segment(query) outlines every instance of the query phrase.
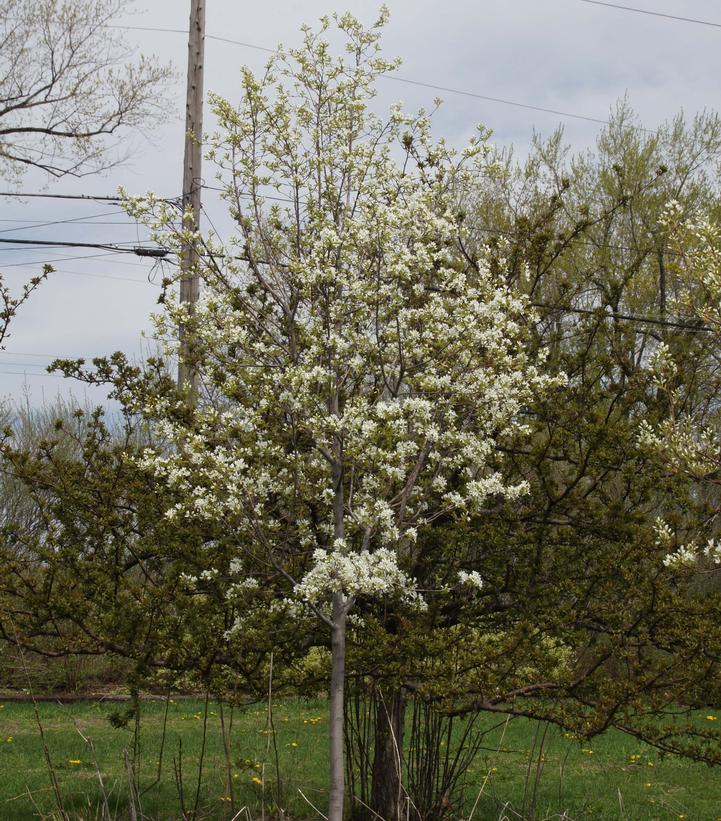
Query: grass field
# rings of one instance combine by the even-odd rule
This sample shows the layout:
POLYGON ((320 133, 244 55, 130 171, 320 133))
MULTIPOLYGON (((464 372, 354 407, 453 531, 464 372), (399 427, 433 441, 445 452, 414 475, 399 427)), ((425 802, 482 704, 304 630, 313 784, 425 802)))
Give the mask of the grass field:
MULTIPOLYGON (((529 779, 529 755, 539 731, 537 723, 516 719, 487 733, 483 750, 469 772, 464 806, 457 807, 457 818, 467 818, 480 792, 473 818, 481 821, 522 818, 535 791, 536 818, 595 819, 714 821, 721 818, 721 772, 671 756, 661 757, 652 749, 621 733, 611 732, 582 744, 551 727, 546 733, 541 774, 534 792, 535 762, 529 779)), ((209 704, 202 782, 197 799, 198 819, 230 819, 245 806, 253 819, 260 818, 264 798, 269 809, 276 789, 275 748, 281 776, 280 803, 292 816, 306 819, 318 817, 306 800, 322 809, 326 800, 326 705, 321 701, 285 701, 274 708, 275 746, 267 729, 265 710, 261 705, 233 711, 230 738, 230 773, 226 764, 219 705, 209 704)), ((64 804, 70 818, 101 819, 99 769, 111 817, 127 818, 129 780, 123 753, 133 754, 133 727, 113 728, 109 714, 125 710, 126 705, 80 702, 63 706, 45 703, 38 706, 48 749, 64 804)), ((204 702, 179 699, 169 704, 160 780, 156 784, 165 703, 144 701, 140 738, 139 779, 143 816, 153 819, 180 819, 179 785, 181 781, 186 810, 196 805, 198 765, 203 741, 204 702)), ((19 821, 40 818, 56 805, 32 704, 7 702, 0 707, 0 820, 19 821)), ((227 731, 232 718, 226 705, 222 713, 227 731)), ((699 722, 716 718, 698 715, 699 722)), ((489 718, 486 729, 498 722, 489 718)))

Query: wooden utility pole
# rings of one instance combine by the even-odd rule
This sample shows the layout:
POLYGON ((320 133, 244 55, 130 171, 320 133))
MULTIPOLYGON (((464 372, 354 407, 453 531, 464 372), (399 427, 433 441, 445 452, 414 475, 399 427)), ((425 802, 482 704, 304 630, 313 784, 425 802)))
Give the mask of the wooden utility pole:
MULTIPOLYGON (((183 213, 186 217, 183 228, 197 233, 200 228, 203 107, 203 91, 205 24, 205 0, 191 0, 189 30, 184 161, 182 200, 183 213)), ((200 287, 197 252, 194 243, 188 243, 182 248, 181 257, 180 301, 187 304, 191 312, 199 296, 200 287)), ((187 357, 188 349, 185 328, 179 328, 181 361, 178 368, 178 383, 180 387, 189 385, 193 394, 197 394, 198 380, 195 369, 184 364, 182 360, 187 357)))

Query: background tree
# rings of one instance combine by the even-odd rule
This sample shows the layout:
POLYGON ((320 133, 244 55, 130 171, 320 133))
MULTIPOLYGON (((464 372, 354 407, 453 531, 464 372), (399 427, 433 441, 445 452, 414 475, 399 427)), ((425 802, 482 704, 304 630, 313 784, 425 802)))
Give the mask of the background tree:
POLYGON ((0 159, 5 177, 13 179, 32 166, 56 177, 67 175, 80 176, 106 169, 123 158, 118 151, 120 137, 127 139, 127 128, 148 132, 167 114, 169 102, 164 95, 173 72, 150 57, 129 63, 130 53, 122 38, 110 26, 128 6, 127 0, 5 0, 0 8, 0 159))
MULTIPOLYGON (((624 101, 593 151, 574 157, 564 148, 561 134, 537 142, 527 161, 517 164, 507 152, 463 195, 464 253, 470 266, 488 245, 499 255, 498 269, 538 307, 534 342, 549 351, 549 367, 567 372, 570 381, 563 395, 529 403, 526 418, 531 434, 521 447, 504 443, 506 482, 526 480, 532 492, 509 504, 490 505, 470 523, 445 523, 424 535, 423 560, 410 569, 422 588, 446 585, 445 557, 484 578, 483 589, 474 597, 412 617, 388 610, 374 626, 370 643, 354 634, 348 666, 379 722, 368 748, 353 755, 371 783, 373 770, 392 767, 392 758, 378 756, 389 739, 388 716, 402 691, 447 717, 482 710, 549 719, 582 736, 600 731, 611 723, 666 748, 717 762, 719 734, 708 733, 701 743, 693 725, 665 726, 662 710, 671 702, 693 703, 706 696, 719 664, 719 599, 709 575, 699 589, 680 589, 662 564, 669 548, 659 543, 655 518, 668 515, 682 540, 713 514, 711 491, 700 496, 689 482, 662 469, 639 444, 640 420, 661 421, 669 417, 670 405, 649 364, 664 341, 678 360, 673 385, 686 412, 708 413, 718 406, 719 384, 716 345, 693 312, 673 299, 684 287, 677 265, 679 248, 669 247, 663 216, 668 199, 676 199, 680 212, 714 214, 718 200, 717 166, 721 145, 718 117, 705 114, 688 123, 679 117, 652 135, 641 129, 624 101)), ((411 792, 412 803, 421 806, 421 796, 411 792)), ((432 812, 443 814, 440 800, 432 812)), ((358 725, 348 735, 359 738, 358 725)))
MULTIPOLYGON (((719 496, 719 471, 721 464, 719 437, 721 421, 717 396, 711 396, 703 403, 689 401, 689 390, 685 380, 684 363, 677 350, 664 343, 656 350, 652 365, 656 384, 668 404, 668 417, 655 424, 645 420, 642 431, 642 442, 672 474, 684 476, 692 482, 703 504, 704 516, 697 517, 692 528, 681 528, 674 510, 669 510, 656 522, 659 541, 668 551, 663 564, 684 576, 694 578, 694 571, 711 577, 702 588, 718 588, 718 573, 713 572, 721 560, 721 544, 719 540, 719 516, 721 512, 721 500, 719 496)), ((674 253, 673 270, 680 284, 673 306, 694 317, 701 323, 700 330, 707 331, 710 353, 706 367, 715 373, 718 368, 718 346, 721 333, 721 236, 716 215, 688 211, 677 199, 668 203, 663 223, 668 233, 668 242, 674 253)))
MULTIPOLYGON (((2 539, 0 549, 4 570, 0 586, 0 636, 40 658, 104 657, 128 660, 120 668, 129 675, 126 685, 158 687, 183 681, 188 685, 223 696, 241 684, 244 699, 267 687, 262 666, 273 646, 291 663, 297 652, 285 647, 284 628, 276 618, 274 643, 268 644, 268 619, 259 634, 248 621, 244 636, 237 639, 237 655, 230 655, 224 635, 238 617, 237 601, 229 593, 233 540, 217 528, 168 521, 161 512, 177 500, 167 496, 134 461, 150 443, 147 430, 126 416, 108 423, 99 411, 57 405, 38 411, 5 412, 6 428, 2 443, 2 539)), ((169 391, 173 391, 173 380, 166 378, 169 391)))

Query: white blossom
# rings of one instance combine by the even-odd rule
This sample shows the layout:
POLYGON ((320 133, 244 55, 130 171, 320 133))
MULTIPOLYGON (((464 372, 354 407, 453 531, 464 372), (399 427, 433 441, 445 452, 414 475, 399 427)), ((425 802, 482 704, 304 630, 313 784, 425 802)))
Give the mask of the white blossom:
POLYGON ((694 543, 680 546, 677 550, 672 553, 666 555, 663 560, 663 565, 672 569, 685 568, 693 568, 697 563, 699 556, 698 548, 694 543))
POLYGON ((375 598, 397 598, 418 609, 425 609, 426 605, 419 593, 415 589, 415 583, 398 567, 396 554, 387 548, 380 548, 372 553, 367 552, 343 554, 338 552, 327 552, 321 549, 314 552, 314 566, 294 588, 295 595, 302 600, 312 603, 328 601, 334 592, 342 592, 347 596, 375 598))
POLYGON ((468 572, 462 570, 458 572, 458 578, 461 584, 481 590, 483 586, 483 581, 479 571, 472 571, 468 572))

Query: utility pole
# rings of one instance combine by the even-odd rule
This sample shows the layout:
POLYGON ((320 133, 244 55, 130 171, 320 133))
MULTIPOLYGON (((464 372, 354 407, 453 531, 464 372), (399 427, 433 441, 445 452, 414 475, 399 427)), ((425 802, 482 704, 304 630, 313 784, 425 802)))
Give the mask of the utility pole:
MULTIPOLYGON (((202 144, 203 112, 205 21, 205 0, 191 0, 189 29, 184 161, 182 203, 185 230, 198 232, 200 228, 202 144), (192 217, 186 219, 188 211, 192 217)), ((200 283, 197 267, 198 257, 194 243, 186 243, 181 252, 180 269, 180 303, 187 304, 191 313, 199 297, 200 283)), ((178 368, 178 385, 182 387, 188 385, 193 395, 197 395, 198 383, 197 371, 183 363, 188 351, 185 329, 181 326, 179 330, 181 361, 178 368)))

